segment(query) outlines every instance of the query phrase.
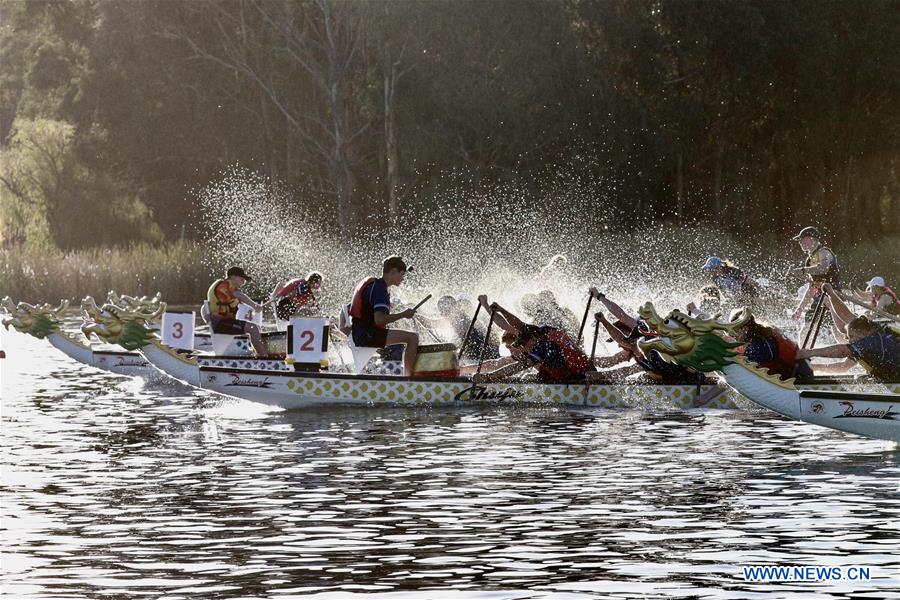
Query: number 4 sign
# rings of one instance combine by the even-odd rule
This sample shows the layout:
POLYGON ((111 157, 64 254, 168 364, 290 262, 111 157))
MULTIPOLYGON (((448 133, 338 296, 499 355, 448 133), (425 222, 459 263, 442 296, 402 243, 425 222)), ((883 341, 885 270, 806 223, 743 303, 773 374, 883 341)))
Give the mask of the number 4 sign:
POLYGON ((162 325, 161 330, 163 343, 172 348, 188 350, 193 350, 194 344, 194 332, 195 312, 165 312, 162 317, 162 325))
POLYGON ((255 323, 258 327, 262 327, 262 311, 256 311, 246 304, 240 303, 238 308, 235 319, 255 323))
POLYGON ((329 322, 326 318, 295 318, 290 321, 288 328, 288 360, 299 363, 317 363, 328 357, 328 344, 329 322))

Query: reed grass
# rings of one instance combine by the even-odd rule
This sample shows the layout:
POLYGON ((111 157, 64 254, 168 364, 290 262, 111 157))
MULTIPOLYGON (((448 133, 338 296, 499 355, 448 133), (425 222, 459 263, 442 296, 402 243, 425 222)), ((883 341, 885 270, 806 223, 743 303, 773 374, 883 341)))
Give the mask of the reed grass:
POLYGON ((91 295, 98 299, 105 298, 109 290, 134 296, 152 295, 160 291, 164 300, 174 304, 199 304, 205 296, 212 279, 202 258, 202 249, 197 243, 179 242, 162 246, 140 245, 124 248, 96 248, 82 251, 47 253, 16 248, 0 251, 0 296, 10 296, 16 301, 58 303, 62 298, 77 302, 86 295, 91 295))

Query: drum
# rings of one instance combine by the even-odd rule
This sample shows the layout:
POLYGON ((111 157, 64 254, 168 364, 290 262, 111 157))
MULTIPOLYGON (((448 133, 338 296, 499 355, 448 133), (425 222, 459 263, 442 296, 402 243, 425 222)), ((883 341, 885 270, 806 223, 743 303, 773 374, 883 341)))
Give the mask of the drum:
POLYGON ((441 344, 419 345, 413 372, 413 377, 431 377, 435 378, 454 377, 459 376, 459 368, 456 345, 452 344, 441 344))

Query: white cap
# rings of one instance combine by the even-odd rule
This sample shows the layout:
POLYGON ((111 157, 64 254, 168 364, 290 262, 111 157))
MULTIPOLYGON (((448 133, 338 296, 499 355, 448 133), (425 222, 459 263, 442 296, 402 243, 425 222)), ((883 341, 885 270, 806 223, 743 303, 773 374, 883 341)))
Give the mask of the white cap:
POLYGON ((880 276, 874 276, 867 284, 868 288, 875 287, 884 287, 886 286, 884 278, 880 276))

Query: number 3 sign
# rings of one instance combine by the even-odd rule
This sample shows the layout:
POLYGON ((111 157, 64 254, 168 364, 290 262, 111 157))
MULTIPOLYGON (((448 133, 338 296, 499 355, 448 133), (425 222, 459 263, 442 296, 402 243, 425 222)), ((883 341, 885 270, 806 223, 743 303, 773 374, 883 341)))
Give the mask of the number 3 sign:
POLYGON ((328 356, 328 338, 329 320, 324 318, 292 318, 288 327, 288 359, 300 363, 318 363, 328 356))
POLYGON ((188 350, 193 350, 194 344, 194 330, 195 312, 165 312, 162 317, 162 342, 166 345, 172 348, 188 350))

